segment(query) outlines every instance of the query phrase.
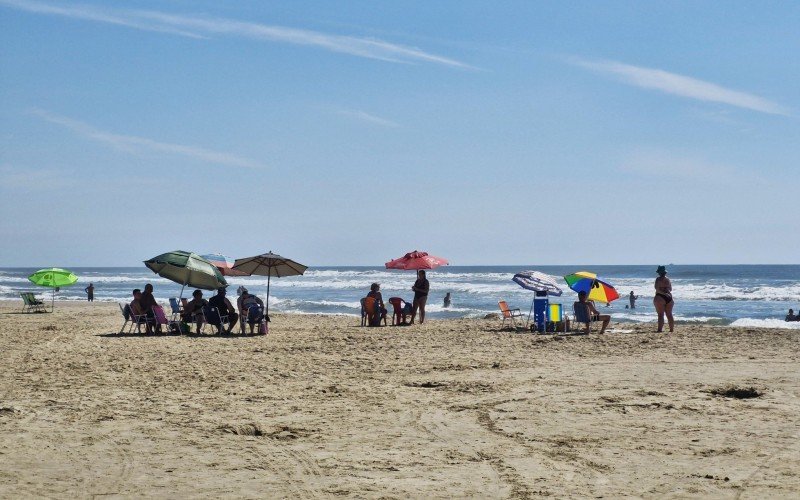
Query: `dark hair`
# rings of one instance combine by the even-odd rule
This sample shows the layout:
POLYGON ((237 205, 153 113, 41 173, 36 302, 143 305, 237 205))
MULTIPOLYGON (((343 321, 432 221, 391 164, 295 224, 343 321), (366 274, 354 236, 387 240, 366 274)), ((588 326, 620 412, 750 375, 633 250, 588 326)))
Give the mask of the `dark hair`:
POLYGON ((583 291, 578 292, 578 294, 579 297, 584 296, 584 297, 587 296, 587 292, 583 291))
POLYGON ((141 293, 141 290, 137 288, 138 289, 134 289, 132 293, 134 295, 138 294, 136 293, 141 293))
POLYGON ((194 297, 202 295, 202 291, 198 289, 196 289, 192 294, 194 297))
POLYGON ((423 270, 418 270, 418 275, 420 275, 420 273, 423 278, 426 277, 426 272, 423 270))
POLYGON ((371 291, 377 291, 379 289, 380 285, 377 283, 372 283, 370 289, 371 287, 371 291))
POLYGON ((147 283, 144 288, 144 291, 147 292, 152 292, 153 290, 153 285, 149 283, 147 283))

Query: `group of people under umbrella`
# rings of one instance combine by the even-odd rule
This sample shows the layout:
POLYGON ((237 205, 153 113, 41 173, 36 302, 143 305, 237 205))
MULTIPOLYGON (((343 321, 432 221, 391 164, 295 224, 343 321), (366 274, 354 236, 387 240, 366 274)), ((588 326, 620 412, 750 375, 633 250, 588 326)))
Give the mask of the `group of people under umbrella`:
MULTIPOLYGON (((233 261, 220 255, 201 256, 195 253, 179 250, 159 255, 143 263, 157 275, 182 285, 179 300, 183 300, 183 293, 186 287, 195 288, 191 300, 179 305, 173 304, 173 313, 179 314, 186 323, 195 323, 199 334, 204 322, 216 326, 220 333, 232 333, 234 327, 241 321, 243 333, 245 321, 250 324, 250 334, 254 333, 254 324, 265 325, 261 333, 266 333, 266 323, 269 319, 268 311, 270 282, 272 277, 278 277, 302 275, 308 267, 292 260, 270 252, 233 261), (265 303, 256 296, 249 293, 245 287, 239 287, 239 297, 235 308, 226 297, 226 289, 228 285, 225 275, 232 276, 267 276, 267 299, 265 303), (217 294, 208 301, 202 299, 202 290, 216 290, 217 294)), ((144 314, 155 316, 146 306, 151 305, 150 300, 146 299, 144 314)), ((149 332, 150 326, 148 322, 147 327, 149 332)))

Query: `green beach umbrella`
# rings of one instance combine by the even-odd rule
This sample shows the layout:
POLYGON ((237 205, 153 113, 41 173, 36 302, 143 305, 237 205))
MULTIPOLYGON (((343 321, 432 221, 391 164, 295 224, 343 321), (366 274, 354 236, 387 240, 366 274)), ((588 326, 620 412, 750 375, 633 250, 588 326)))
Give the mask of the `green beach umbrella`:
POLYGON ((227 282, 220 272, 218 268, 206 259, 197 254, 181 250, 177 250, 159 255, 144 262, 147 267, 160 276, 182 285, 181 294, 182 298, 183 289, 187 286, 208 290, 214 290, 218 288, 227 286, 227 282))
POLYGON ((54 309, 54 298, 55 292, 58 288, 63 287, 70 286, 76 283, 78 279, 76 275, 69 270, 58 268, 41 269, 32 274, 27 278, 36 285, 48 287, 53 289, 52 296, 51 309, 54 309))

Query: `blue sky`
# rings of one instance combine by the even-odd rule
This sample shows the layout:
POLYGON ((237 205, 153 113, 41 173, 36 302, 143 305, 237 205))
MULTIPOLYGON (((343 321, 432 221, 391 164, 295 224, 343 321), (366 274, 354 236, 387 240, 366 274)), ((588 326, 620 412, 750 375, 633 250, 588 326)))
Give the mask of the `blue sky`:
POLYGON ((376 265, 416 248, 449 258, 455 264, 797 263, 800 244, 800 140, 799 2, 493 2, 447 1, 252 2, 173 1, 91 2, 0 0, 0 266, 134 265, 166 250, 218 251, 236 257, 272 250, 310 265, 376 265))

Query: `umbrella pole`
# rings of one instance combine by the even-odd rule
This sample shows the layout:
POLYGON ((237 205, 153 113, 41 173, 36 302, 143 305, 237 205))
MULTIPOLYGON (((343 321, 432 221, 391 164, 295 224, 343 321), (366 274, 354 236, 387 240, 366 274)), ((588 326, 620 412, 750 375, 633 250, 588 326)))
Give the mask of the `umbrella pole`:
POLYGON ((267 298, 265 306, 265 316, 268 316, 269 298, 270 290, 270 286, 271 270, 269 275, 268 273, 268 281, 267 298))
POLYGON ((55 288, 53 288, 52 294, 51 309, 51 313, 54 312, 54 304, 55 288))
POLYGON ((182 295, 186 285, 186 283, 185 282, 182 286, 181 291, 179 297, 179 303, 181 298, 182 300, 182 295))
POLYGON ((533 307, 535 298, 533 298, 531 303, 531 307, 529 311, 529 315, 527 320, 526 323, 526 329, 528 329, 528 325, 529 325, 533 307))

